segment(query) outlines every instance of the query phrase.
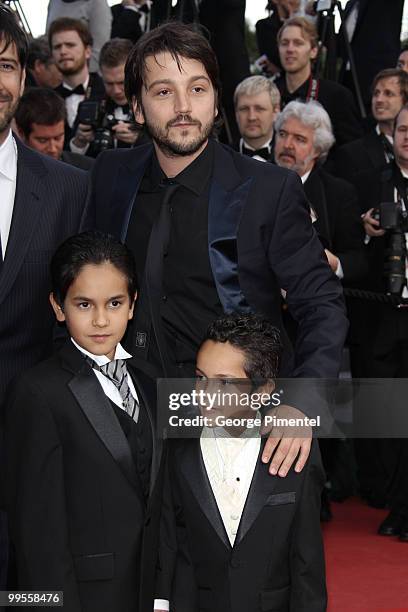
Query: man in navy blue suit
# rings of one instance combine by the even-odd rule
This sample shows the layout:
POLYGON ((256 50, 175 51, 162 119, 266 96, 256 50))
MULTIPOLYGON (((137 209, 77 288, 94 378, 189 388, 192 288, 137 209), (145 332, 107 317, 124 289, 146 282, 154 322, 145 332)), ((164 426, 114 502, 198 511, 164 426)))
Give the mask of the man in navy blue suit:
MULTIPOLYGON (((186 25, 170 22, 141 37, 128 58, 125 72, 127 97, 132 104, 137 122, 146 127, 154 143, 134 149, 99 155, 93 174, 93 189, 83 225, 109 231, 124 240, 133 251, 142 283, 138 312, 127 340, 139 362, 162 376, 193 376, 196 351, 210 322, 223 312, 261 312, 281 328, 281 289, 286 290, 288 306, 300 326, 294 356, 284 336, 283 372, 287 375, 306 378, 336 377, 347 326, 341 288, 331 269, 311 224, 309 208, 299 178, 292 172, 250 159, 218 144, 211 136, 214 125, 218 122, 219 82, 215 56, 205 38, 186 25)), ((262 457, 267 462, 277 446, 270 471, 285 476, 297 457, 296 470, 301 471, 310 450, 310 439, 297 439, 289 435, 283 441, 272 437, 262 457)))

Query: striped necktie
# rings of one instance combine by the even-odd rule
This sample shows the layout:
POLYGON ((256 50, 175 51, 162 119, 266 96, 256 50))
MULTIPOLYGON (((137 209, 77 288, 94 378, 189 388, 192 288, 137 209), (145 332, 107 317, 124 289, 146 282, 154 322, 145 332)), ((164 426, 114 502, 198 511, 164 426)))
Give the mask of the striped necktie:
POLYGON ((124 409, 131 418, 137 421, 138 413, 137 409, 138 403, 132 394, 128 382, 128 374, 126 360, 122 359, 113 360, 104 365, 100 366, 93 360, 90 358, 86 359, 93 369, 99 371, 111 381, 118 390, 122 399, 122 405, 124 409))

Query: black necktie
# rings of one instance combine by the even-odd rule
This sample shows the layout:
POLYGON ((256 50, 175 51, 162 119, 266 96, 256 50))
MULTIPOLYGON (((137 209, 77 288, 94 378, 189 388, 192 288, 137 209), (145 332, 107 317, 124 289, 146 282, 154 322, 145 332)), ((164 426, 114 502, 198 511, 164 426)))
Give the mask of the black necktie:
POLYGON ((113 360, 103 366, 99 366, 93 359, 87 358, 88 363, 90 364, 92 368, 99 371, 107 377, 115 386, 118 390, 122 399, 122 406, 129 416, 137 422, 138 413, 137 409, 138 403, 132 395, 128 382, 128 374, 126 360, 122 359, 113 360))
POLYGON ((251 157, 258 156, 268 161, 270 160, 270 154, 269 149, 268 147, 264 147, 256 150, 250 149, 246 147, 243 144, 242 150, 243 154, 251 157))
POLYGON ((74 94, 81 95, 85 95, 85 90, 82 84, 81 84, 72 89, 70 89, 62 85, 57 89, 57 93, 59 93, 59 95, 65 99, 74 94))

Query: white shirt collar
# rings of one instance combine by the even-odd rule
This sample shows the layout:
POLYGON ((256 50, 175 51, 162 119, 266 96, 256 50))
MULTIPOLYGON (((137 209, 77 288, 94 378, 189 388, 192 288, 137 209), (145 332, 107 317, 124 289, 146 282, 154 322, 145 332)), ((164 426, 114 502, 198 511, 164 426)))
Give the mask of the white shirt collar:
MULTIPOLYGON (((85 91, 87 90, 90 78, 89 74, 88 76, 84 83, 82 83, 82 85, 85 91)), ((73 90, 74 88, 64 81, 63 80, 62 84, 66 89, 73 90)))
POLYGON ((408 171, 403 170, 400 166, 400 169, 401 173, 404 178, 408 178, 408 171))
POLYGON ((3 143, 0 147, 0 174, 6 178, 12 181, 16 181, 17 169, 17 164, 16 151, 12 133, 10 128, 8 135, 3 143))
MULTIPOLYGON (((71 337, 71 341, 78 350, 85 355, 93 359, 97 364, 97 365, 101 366, 105 365, 111 361, 109 358, 104 355, 95 355, 89 352, 83 348, 71 337)), ((115 351, 114 359, 128 359, 133 357, 124 349, 119 342, 115 351)))
MULTIPOLYGON (((393 145, 393 137, 386 134, 384 134, 385 138, 393 145)), ((376 124, 375 130, 378 135, 381 135, 382 133, 378 124, 376 124)))
POLYGON ((313 168, 307 172, 303 175, 301 177, 302 184, 304 184, 307 180, 309 177, 311 173, 313 168))

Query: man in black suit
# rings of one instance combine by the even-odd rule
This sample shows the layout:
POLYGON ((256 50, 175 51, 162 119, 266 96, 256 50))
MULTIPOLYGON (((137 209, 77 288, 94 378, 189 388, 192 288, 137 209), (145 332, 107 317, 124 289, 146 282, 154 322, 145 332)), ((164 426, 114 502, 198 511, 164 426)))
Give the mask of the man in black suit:
POLYGON ((306 103, 294 101, 288 104, 278 116, 275 125, 275 161, 279 166, 291 169, 298 173, 301 179, 310 204, 314 227, 324 247, 330 265, 333 271, 346 285, 356 285, 365 278, 368 268, 364 251, 364 233, 359 212, 359 206, 355 189, 348 183, 329 174, 322 166, 334 142, 334 138, 329 116, 321 105, 312 101, 306 103))
POLYGON ((84 101, 99 101, 103 99, 105 92, 102 80, 98 73, 89 71, 89 61, 91 56, 93 40, 87 25, 80 20, 62 17, 51 23, 48 34, 49 42, 55 62, 63 76, 63 83, 54 90, 65 100, 67 116, 64 148, 80 154, 83 152, 83 148, 93 140, 93 131, 91 125, 81 123, 78 117, 79 105, 84 101))
POLYGON ((65 131, 65 125, 66 113, 64 101, 56 92, 50 89, 38 87, 33 87, 24 93, 20 100, 15 116, 16 125, 20 136, 27 146, 39 152, 84 170, 89 170, 94 162, 93 158, 63 150, 65 131))
POLYGON ((376 170, 382 170, 385 165, 393 160, 393 135, 395 118, 403 106, 408 100, 408 74, 396 68, 390 68, 382 71, 376 75, 372 87, 371 109, 376 125, 364 136, 337 149, 331 167, 333 173, 355 184, 358 183, 358 173, 376 170))
POLYGON ((241 153, 262 161, 273 161, 273 150, 274 122, 280 110, 280 94, 275 84, 264 76, 259 75, 248 77, 239 83, 234 93, 234 103, 237 123, 241 137, 236 148, 241 153))
MULTIPOLYGON (((408 177, 408 108, 405 104, 395 121, 394 138, 395 160, 381 173, 372 171, 359 175, 359 197, 366 212, 364 216, 364 227, 369 240, 367 247, 370 259, 370 271, 365 288, 377 292, 394 296, 394 301, 370 301, 365 304, 365 319, 361 321, 364 326, 361 332, 365 363, 364 376, 372 378, 406 378, 408 374, 408 360, 406 348, 408 341, 408 293, 406 275, 406 249, 402 248, 402 258, 398 244, 406 241, 405 227, 385 230, 380 227, 380 222, 373 215, 373 209, 383 202, 394 202, 407 210, 408 201, 406 181, 408 177), (394 260, 395 280, 399 281, 400 287, 393 284, 390 263, 394 260), (395 270, 396 262, 400 260, 400 270, 395 270)), ((408 542, 408 445, 405 439, 377 440, 367 449, 362 449, 361 456, 357 456, 363 479, 364 494, 370 501, 390 504, 391 511, 379 528, 379 533, 388 536, 399 536, 401 541, 408 542)))
MULTIPOLYGON (((345 286, 359 286, 368 272, 368 264, 364 248, 364 236, 356 191, 350 184, 329 174, 322 166, 334 141, 330 119, 327 113, 319 103, 311 101, 306 103, 292 100, 284 109, 278 117, 275 124, 275 161, 280 166, 295 170, 299 175, 303 183, 306 195, 309 200, 314 227, 324 247, 331 268, 345 286)), ((338 448, 336 440, 319 440, 329 482, 334 472, 338 448)), ((331 519, 331 513, 327 488, 323 490, 321 517, 324 522, 331 519)), ((286 311, 284 311, 284 322, 290 336, 296 338, 296 324, 286 311)), ((352 320, 350 333, 354 333, 352 320)))
POLYGON ((275 82, 281 93, 282 106, 293 100, 299 99, 304 101, 315 100, 321 103, 330 116, 337 145, 341 145, 356 139, 363 135, 356 106, 352 95, 348 89, 332 81, 318 78, 318 75, 314 76, 312 70, 312 64, 318 53, 318 38, 315 26, 306 17, 292 17, 285 22, 278 34, 278 44, 281 62, 285 72, 283 76, 278 77, 275 82))
POLYGON ((235 315, 221 316, 211 324, 197 356, 197 387, 217 399, 210 410, 205 401, 200 408, 205 425, 195 439, 169 440, 167 473, 168 485, 162 514, 163 520, 159 551, 160 564, 155 595, 169 600, 170 608, 182 612, 195 612, 208 609, 212 612, 256 612, 263 610, 325 612, 327 603, 323 549, 319 520, 319 499, 324 479, 317 442, 313 442, 311 454, 305 468, 300 474, 291 470, 285 479, 270 476, 266 467, 257 460, 264 444, 259 435, 261 416, 254 401, 263 396, 268 402, 278 372, 280 347, 278 330, 261 315, 235 315), (232 402, 227 397, 239 398, 232 402))
MULTIPOLYGON (((77 231, 86 198, 87 182, 86 174, 32 151, 12 135, 10 125, 24 87, 24 69, 27 50, 26 37, 16 22, 14 14, 7 7, 0 5, 0 62, 8 69, 0 71, 0 193, 1 197, 0 224, 1 245, 0 252, 0 359, 0 409, 3 408, 7 387, 15 376, 52 352, 54 323, 47 298, 49 284, 48 265, 51 254, 59 242, 69 235, 77 231)), ((4 540, 0 543, 0 549, 3 556, 0 570, 2 574, 7 546, 4 540)), ((4 586, 4 574, 0 578, 0 584, 4 586)), ((0 538, 4 537, 4 528, 0 532, 0 538)))
MULTIPOLYGON (((350 0, 346 5, 344 27, 351 42, 351 47, 364 103, 368 109, 370 105, 371 84, 376 74, 383 69, 394 67, 397 63, 400 47, 400 38, 404 0, 394 0, 390 3, 383 0, 350 0)), ((354 92, 354 86, 351 75, 349 60, 341 31, 339 37, 339 48, 338 55, 342 58, 341 77, 343 83, 354 92)))
MULTIPOLYGON (((328 266, 326 257, 310 222, 310 214, 299 179, 293 174, 270 164, 263 164, 222 147, 210 137, 218 111, 218 75, 215 57, 204 37, 183 24, 173 23, 162 25, 139 39, 126 65, 126 92, 133 104, 136 120, 148 128, 154 144, 127 151, 106 152, 100 155, 94 167, 92 194, 83 225, 109 231, 125 240, 134 253, 142 283, 140 305, 128 341, 136 358, 165 375, 188 376, 194 373, 195 354, 210 321, 223 312, 263 312, 281 327, 280 289, 286 289, 291 312, 300 323, 295 361, 285 337, 284 372, 297 377, 336 377, 347 325, 340 285, 328 266)), ((306 452, 300 456, 303 465, 311 441, 285 440, 275 454, 271 470, 277 469, 292 447, 290 455, 279 473, 284 476, 301 446, 306 452)))

